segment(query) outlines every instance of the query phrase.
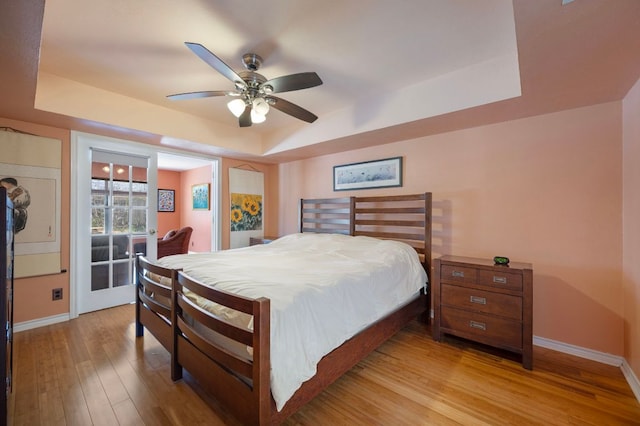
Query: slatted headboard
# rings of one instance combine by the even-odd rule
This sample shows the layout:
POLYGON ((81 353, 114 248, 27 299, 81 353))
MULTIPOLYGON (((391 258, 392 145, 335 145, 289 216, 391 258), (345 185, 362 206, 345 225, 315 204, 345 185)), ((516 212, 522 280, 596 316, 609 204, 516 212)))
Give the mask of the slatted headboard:
POLYGON ((300 216, 299 229, 300 232, 328 233, 338 233, 348 235, 353 235, 352 222, 352 217, 354 202, 354 197, 342 197, 344 198, 324 199, 301 199, 299 211, 300 216))

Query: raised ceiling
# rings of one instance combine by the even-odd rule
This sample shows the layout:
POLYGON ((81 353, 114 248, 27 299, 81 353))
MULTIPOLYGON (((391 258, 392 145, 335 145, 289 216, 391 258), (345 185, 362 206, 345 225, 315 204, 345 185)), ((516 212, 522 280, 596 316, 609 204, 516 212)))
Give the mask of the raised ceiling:
POLYGON ((257 1, 58 0, 45 3, 36 1, 3 3, 0 18, 0 44, 7 59, 0 69, 0 87, 13 97, 0 99, 0 116, 106 134, 200 152, 247 157, 269 161, 281 161, 415 137, 570 108, 621 99, 640 75, 640 0, 578 0, 563 6, 561 0, 405 1, 368 0, 344 1, 285 0, 257 1), (315 70, 325 83, 314 88, 279 95, 315 113, 320 118, 310 125, 273 109, 264 123, 241 129, 226 107, 227 98, 210 98, 173 102, 166 99, 167 94, 201 90, 232 90, 234 85, 184 47, 185 40, 203 44, 234 69, 241 70, 241 54, 254 51, 265 59, 259 72, 268 78, 315 70))

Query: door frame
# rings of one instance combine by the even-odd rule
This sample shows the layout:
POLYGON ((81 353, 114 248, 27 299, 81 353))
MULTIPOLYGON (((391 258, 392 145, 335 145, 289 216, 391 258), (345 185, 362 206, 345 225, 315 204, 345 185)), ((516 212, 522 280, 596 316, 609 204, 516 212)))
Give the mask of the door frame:
MULTIPOLYGON (((157 163, 157 157, 159 153, 169 153, 174 155, 204 159, 212 162, 211 190, 212 188, 211 201, 212 222, 211 243, 212 251, 219 250, 221 246, 221 204, 220 200, 222 187, 221 178, 221 161, 219 157, 198 154, 147 144, 77 131, 71 131, 71 192, 70 196, 71 206, 78 206, 89 201, 83 200, 79 188, 79 182, 80 178, 78 165, 80 161, 87 162, 91 161, 79 150, 84 147, 84 141, 90 141, 90 147, 100 149, 146 156, 150 156, 151 160, 157 163)), ((78 296, 78 277, 79 271, 78 246, 75 242, 82 236, 82 232, 79 228, 78 209, 70 208, 70 245, 69 318, 73 319, 79 317, 78 296)), ((157 191, 149 196, 150 206, 156 205, 157 191)), ((148 181, 155 180, 157 185, 157 173, 156 176, 149 176, 148 181)))

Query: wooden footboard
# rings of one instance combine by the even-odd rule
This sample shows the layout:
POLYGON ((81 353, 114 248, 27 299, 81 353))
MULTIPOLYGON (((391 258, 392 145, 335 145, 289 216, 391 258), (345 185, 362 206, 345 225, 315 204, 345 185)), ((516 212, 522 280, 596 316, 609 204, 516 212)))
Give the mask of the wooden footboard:
POLYGON ((172 321, 174 333, 172 365, 172 380, 179 380, 182 376, 182 368, 186 368, 198 381, 203 388, 221 402, 237 418, 244 424, 269 424, 271 418, 270 369, 270 302, 267 298, 251 299, 217 290, 199 283, 181 272, 174 287, 174 307, 172 321), (184 294, 190 292, 201 298, 246 314, 253 317, 253 330, 238 326, 201 308, 184 294), (234 343, 251 348, 251 354, 248 350, 245 356, 229 348, 234 343), (219 335, 231 340, 220 344, 219 335))
POLYGON ((136 260, 136 275, 137 279, 136 302, 136 337, 143 336, 144 328, 147 328, 166 349, 171 353, 173 338, 171 324, 171 304, 173 283, 177 278, 177 270, 165 268, 151 263, 144 257, 139 255, 136 260))
POLYGON ((250 299, 213 289, 180 272, 175 286, 173 322, 174 336, 172 379, 179 380, 182 376, 182 368, 186 369, 206 392, 224 405, 228 411, 244 424, 264 425, 280 423, 316 396, 409 322, 427 311, 427 297, 422 293, 410 302, 370 326, 322 358, 317 367, 316 375, 304 383, 285 405, 281 411, 277 411, 270 390, 270 302, 267 298, 250 299), (202 298, 253 316, 253 331, 235 325, 201 308, 202 298), (254 355, 245 357, 231 351, 228 346, 211 337, 211 331, 251 348, 254 355), (185 290, 200 296, 197 305, 185 294, 185 290))

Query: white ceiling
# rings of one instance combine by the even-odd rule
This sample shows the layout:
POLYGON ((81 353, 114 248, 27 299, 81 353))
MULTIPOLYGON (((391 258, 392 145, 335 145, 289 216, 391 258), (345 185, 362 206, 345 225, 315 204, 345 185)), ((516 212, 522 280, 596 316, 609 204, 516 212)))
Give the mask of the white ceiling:
POLYGON ((189 155, 181 155, 164 152, 160 152, 158 155, 158 169, 161 170, 180 171, 184 171, 206 166, 212 164, 211 161, 189 155))
POLYGON ((275 161, 281 161, 415 137, 622 98, 640 74, 640 0, 579 0, 563 6, 561 0, 408 0, 393 2, 382 0, 297 0, 242 1, 234 0, 59 0, 47 2, 33 0, 26 5, 3 2, 0 19, 0 44, 6 57, 0 70, 0 87, 14 99, 0 99, 0 116, 89 131, 206 153, 275 161), (320 116, 312 125, 272 109, 265 123, 242 129, 226 107, 225 97, 169 102, 167 94, 203 90, 232 90, 234 85, 184 47, 185 40, 202 44, 237 71, 242 70, 241 55, 251 51, 265 58, 260 73, 268 78, 315 70, 325 84, 309 89, 278 95, 320 116))

